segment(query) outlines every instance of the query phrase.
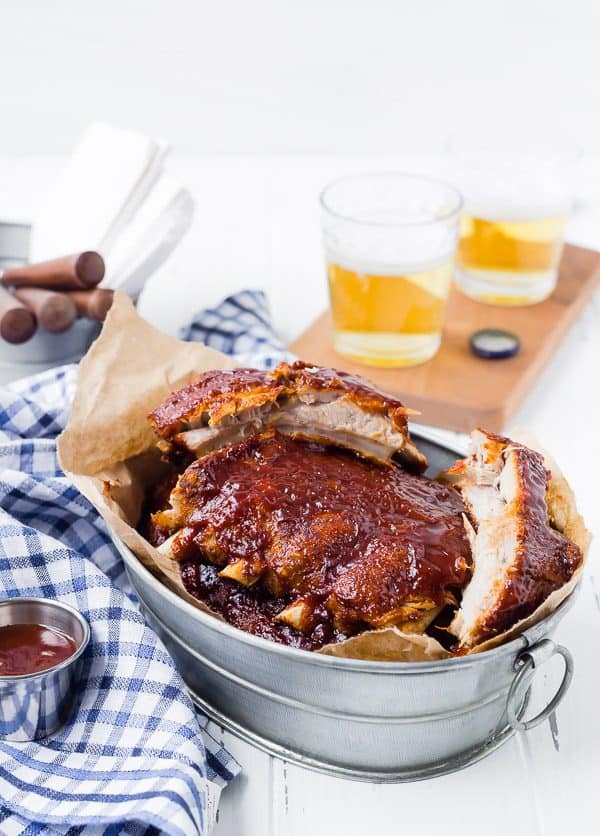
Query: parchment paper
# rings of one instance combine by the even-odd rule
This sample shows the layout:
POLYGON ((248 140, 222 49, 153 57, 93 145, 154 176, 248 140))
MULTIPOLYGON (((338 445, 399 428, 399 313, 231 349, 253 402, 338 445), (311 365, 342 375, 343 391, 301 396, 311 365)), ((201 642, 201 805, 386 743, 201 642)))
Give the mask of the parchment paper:
MULTIPOLYGON (((198 343, 181 342, 158 331, 140 317, 127 296, 118 291, 101 333, 80 365, 77 392, 68 425, 58 440, 58 454, 62 468, 98 511, 116 535, 126 544, 142 563, 185 600, 216 617, 221 617, 187 592, 182 582, 177 562, 163 556, 136 531, 146 490, 157 483, 165 471, 147 416, 170 392, 188 382, 201 372, 210 369, 236 367, 231 358, 198 343)), ((337 644, 327 646, 319 652, 340 657, 402 661, 421 661, 446 658, 449 654, 437 641, 426 635, 404 634, 395 627, 367 632, 337 644)), ((535 614, 505 635, 492 640, 497 644, 541 618, 560 603, 570 591, 564 588, 551 596, 535 614)))

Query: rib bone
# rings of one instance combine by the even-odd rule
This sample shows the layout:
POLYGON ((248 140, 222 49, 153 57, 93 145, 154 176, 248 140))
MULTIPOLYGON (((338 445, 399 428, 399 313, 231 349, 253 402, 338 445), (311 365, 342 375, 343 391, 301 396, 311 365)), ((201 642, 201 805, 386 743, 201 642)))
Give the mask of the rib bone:
POLYGON ((227 565, 224 569, 219 572, 219 577, 235 581, 245 587, 249 587, 255 584, 260 578, 260 573, 255 573, 250 570, 248 564, 245 560, 241 559, 227 565))

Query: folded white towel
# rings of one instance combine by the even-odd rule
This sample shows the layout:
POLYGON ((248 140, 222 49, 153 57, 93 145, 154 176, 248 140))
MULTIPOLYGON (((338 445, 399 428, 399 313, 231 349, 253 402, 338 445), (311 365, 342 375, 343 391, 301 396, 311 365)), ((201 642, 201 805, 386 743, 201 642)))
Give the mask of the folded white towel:
POLYGON ((101 286, 123 290, 134 298, 140 293, 147 278, 157 270, 176 246, 190 226, 194 212, 194 201, 187 189, 183 188, 175 181, 163 174, 136 214, 105 255, 106 263, 106 275, 101 286))
POLYGON ((160 176, 169 147, 165 142, 152 140, 133 131, 118 129, 102 123, 93 123, 85 132, 80 142, 33 222, 30 250, 30 261, 36 262, 87 249, 96 249, 105 254, 135 214, 160 176))

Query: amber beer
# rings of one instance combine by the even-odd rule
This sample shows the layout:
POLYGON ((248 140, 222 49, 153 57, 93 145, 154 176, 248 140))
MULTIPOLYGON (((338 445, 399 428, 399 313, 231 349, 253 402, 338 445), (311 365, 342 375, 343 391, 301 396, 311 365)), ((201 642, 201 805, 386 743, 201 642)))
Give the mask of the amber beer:
POLYGON ((461 217, 457 264, 459 285, 470 297, 482 302, 503 305, 520 305, 533 304, 548 297, 555 286, 557 271, 561 253, 566 216, 562 214, 554 214, 537 219, 492 219, 466 213, 461 217))
POLYGON ((465 294, 479 302, 508 306, 531 305, 546 299, 556 287, 566 221, 572 205, 580 150, 568 137, 562 136, 557 128, 503 124, 471 125, 463 127, 463 136, 451 138, 448 147, 454 178, 464 196, 464 213, 461 219, 456 276, 457 285, 465 294))
POLYGON ((337 353, 355 362, 371 366, 398 367, 418 364, 431 359, 440 346, 445 307, 451 284, 458 231, 461 196, 454 188, 432 178, 398 173, 382 173, 343 178, 327 187, 321 195, 323 214, 323 235, 333 323, 333 344, 337 353))
POLYGON ((334 347, 337 352, 359 363, 381 366, 411 365, 429 359, 439 349, 445 306, 452 280, 453 258, 446 258, 432 264, 406 268, 400 266, 383 274, 377 266, 352 267, 329 261, 327 265, 334 333, 334 347))

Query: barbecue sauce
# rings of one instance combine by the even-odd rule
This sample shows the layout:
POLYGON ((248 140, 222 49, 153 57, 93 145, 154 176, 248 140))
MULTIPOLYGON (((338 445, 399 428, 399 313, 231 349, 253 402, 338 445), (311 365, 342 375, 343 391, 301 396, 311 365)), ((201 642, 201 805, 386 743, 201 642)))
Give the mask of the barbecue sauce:
MULTIPOLYGON (((412 475, 399 468, 377 465, 353 453, 306 440, 292 439, 271 431, 200 459, 189 466, 179 483, 189 513, 180 555, 181 577, 187 591, 236 627, 279 643, 314 650, 374 626, 398 602, 428 599, 443 607, 447 591, 460 591, 469 578, 470 551, 462 518, 464 507, 458 493, 429 479, 412 475), (208 528, 214 535, 206 542, 209 549, 216 545, 229 560, 270 559, 279 589, 259 582, 249 587, 217 577, 223 561, 213 561, 205 550, 204 533, 208 528), (314 613, 306 631, 300 632, 276 620, 276 615, 301 595, 314 613), (350 617, 333 619, 328 603, 335 592, 339 612, 350 617), (273 551, 274 539, 282 546, 273 551)), ((149 500, 140 531, 156 546, 168 535, 152 522, 152 511, 165 506, 167 493, 159 490, 149 500)))
POLYGON ((37 673, 54 667, 72 656, 77 649, 77 643, 69 636, 53 628, 37 624, 17 624, 0 627, 0 676, 20 675, 37 673))
POLYGON ((317 592, 327 596, 332 589, 349 600, 356 609, 374 610, 394 605, 398 600, 430 599, 442 605, 447 587, 462 588, 467 580, 467 558, 470 554, 462 516, 465 508, 456 492, 434 481, 362 459, 353 453, 269 431, 193 462, 178 482, 187 525, 180 539, 180 560, 204 550, 205 530, 213 532, 219 550, 231 561, 243 559, 251 563, 257 555, 276 575, 282 586, 280 593, 308 594, 317 592))
POLYGON ((219 568, 200 557, 193 557, 181 562, 181 575, 183 583, 190 594, 202 601, 214 612, 218 613, 230 624, 244 631, 277 643, 309 651, 317 651, 325 645, 345 640, 348 636, 334 629, 327 617, 326 613, 310 632, 302 633, 276 620, 277 613, 292 600, 290 596, 274 597, 259 585, 247 588, 218 577, 219 568))

